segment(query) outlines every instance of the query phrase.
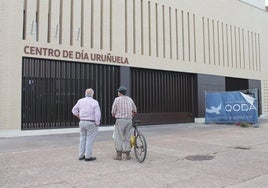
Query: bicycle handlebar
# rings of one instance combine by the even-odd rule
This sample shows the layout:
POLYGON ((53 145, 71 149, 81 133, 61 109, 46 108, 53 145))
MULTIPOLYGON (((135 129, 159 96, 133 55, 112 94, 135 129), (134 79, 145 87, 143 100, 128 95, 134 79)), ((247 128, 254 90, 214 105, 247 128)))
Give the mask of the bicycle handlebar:
POLYGON ((134 127, 141 125, 141 121, 139 120, 135 120, 132 125, 134 127))

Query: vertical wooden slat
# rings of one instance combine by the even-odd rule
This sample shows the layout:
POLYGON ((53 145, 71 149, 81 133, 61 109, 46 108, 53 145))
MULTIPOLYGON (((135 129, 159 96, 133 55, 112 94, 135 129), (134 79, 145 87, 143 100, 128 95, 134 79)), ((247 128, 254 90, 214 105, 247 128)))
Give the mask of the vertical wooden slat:
MULTIPOLYGON (((32 58, 23 58, 22 105, 22 129, 59 128, 70 127, 74 127, 78 126, 78 121, 71 113, 71 109, 78 99, 84 96, 84 92, 86 88, 91 87, 95 90, 95 98, 99 101, 102 112, 102 124, 112 124, 113 122, 110 112, 113 101, 116 96, 116 90, 120 83, 120 67, 116 66, 99 65, 93 64, 52 60, 44 60, 32 58)), ((133 97, 137 105, 139 113, 166 112, 189 112, 193 113, 195 110, 194 99, 196 87, 195 82, 195 76, 191 74, 180 73, 133 68, 131 70, 132 82, 131 87, 132 93, 128 94, 133 97)))
POLYGON ((195 111, 194 98, 196 90, 196 84, 195 86, 196 79, 194 75, 190 74, 170 72, 164 71, 150 70, 150 71, 143 69, 135 68, 131 68, 132 82, 132 88, 133 98, 137 105, 139 113, 153 113, 176 112, 187 112, 194 113, 195 111))
POLYGON ((57 128, 78 127, 78 120, 72 115, 71 110, 73 106, 79 98, 84 97, 85 88, 92 87, 96 93, 95 98, 99 101, 102 112, 102 125, 113 124, 113 119, 110 114, 112 103, 116 95, 116 90, 120 82, 120 76, 119 67, 113 66, 90 64, 74 62, 51 60, 46 60, 31 58, 23 58, 22 99, 22 129, 40 129, 57 128))

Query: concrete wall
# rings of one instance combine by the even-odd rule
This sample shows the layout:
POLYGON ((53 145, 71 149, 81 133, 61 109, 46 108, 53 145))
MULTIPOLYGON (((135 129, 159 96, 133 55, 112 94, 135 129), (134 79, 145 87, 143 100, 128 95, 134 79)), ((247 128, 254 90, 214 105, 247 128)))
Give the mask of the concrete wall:
MULTIPOLYGON (((237 0, 183 0, 179 1, 175 0, 166 1, 162 0, 150 1, 146 0, 136 1, 111 0, 23 0, 1 0, 0 5, 0 82, 1 86, 0 97, 0 114, 1 122, 0 129, 20 129, 21 115, 21 62, 22 56, 46 58, 51 59, 63 59, 75 61, 114 64, 124 66, 149 68, 221 76, 260 80, 263 88, 261 94, 264 99, 268 98, 268 80, 267 76, 268 66, 267 62, 268 30, 268 12, 259 9, 237 0), (39 55, 36 50, 41 50, 39 55)), ((264 100, 262 106, 264 115, 268 113, 268 101, 264 100)))

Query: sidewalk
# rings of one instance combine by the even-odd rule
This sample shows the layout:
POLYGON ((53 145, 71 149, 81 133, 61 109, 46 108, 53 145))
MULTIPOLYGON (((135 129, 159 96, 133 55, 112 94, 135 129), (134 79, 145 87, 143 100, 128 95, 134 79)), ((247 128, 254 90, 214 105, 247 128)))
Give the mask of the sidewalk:
POLYGON ((78 160, 78 151, 79 133, 74 133, 37 136, 15 137, 0 137, 0 187, 7 188, 73 188, 96 187, 104 188, 139 187, 146 188, 151 187, 155 188, 172 187, 193 188, 197 187, 216 188, 220 187, 233 188, 249 188, 253 187, 264 188, 268 187, 268 119, 260 119, 260 128, 244 128, 232 125, 197 124, 193 123, 181 124, 156 125, 140 127, 141 132, 146 136, 148 147, 148 153, 145 162, 141 164, 136 161, 133 151, 131 160, 116 161, 112 159, 115 156, 114 145, 112 138, 112 131, 99 131, 93 151, 98 160, 87 162, 78 160))

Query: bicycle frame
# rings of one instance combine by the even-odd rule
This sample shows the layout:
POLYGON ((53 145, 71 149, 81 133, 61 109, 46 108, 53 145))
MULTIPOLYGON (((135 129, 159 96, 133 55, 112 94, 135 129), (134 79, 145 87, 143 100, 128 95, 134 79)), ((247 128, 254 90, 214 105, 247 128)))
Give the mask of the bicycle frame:
POLYGON ((137 127, 142 123, 138 120, 136 120, 133 124, 134 129, 133 134, 134 138, 131 139, 133 139, 131 145, 132 146, 134 147, 135 156, 138 162, 141 163, 145 160, 147 152, 147 147, 146 140, 144 136, 141 132, 140 133, 137 127))

